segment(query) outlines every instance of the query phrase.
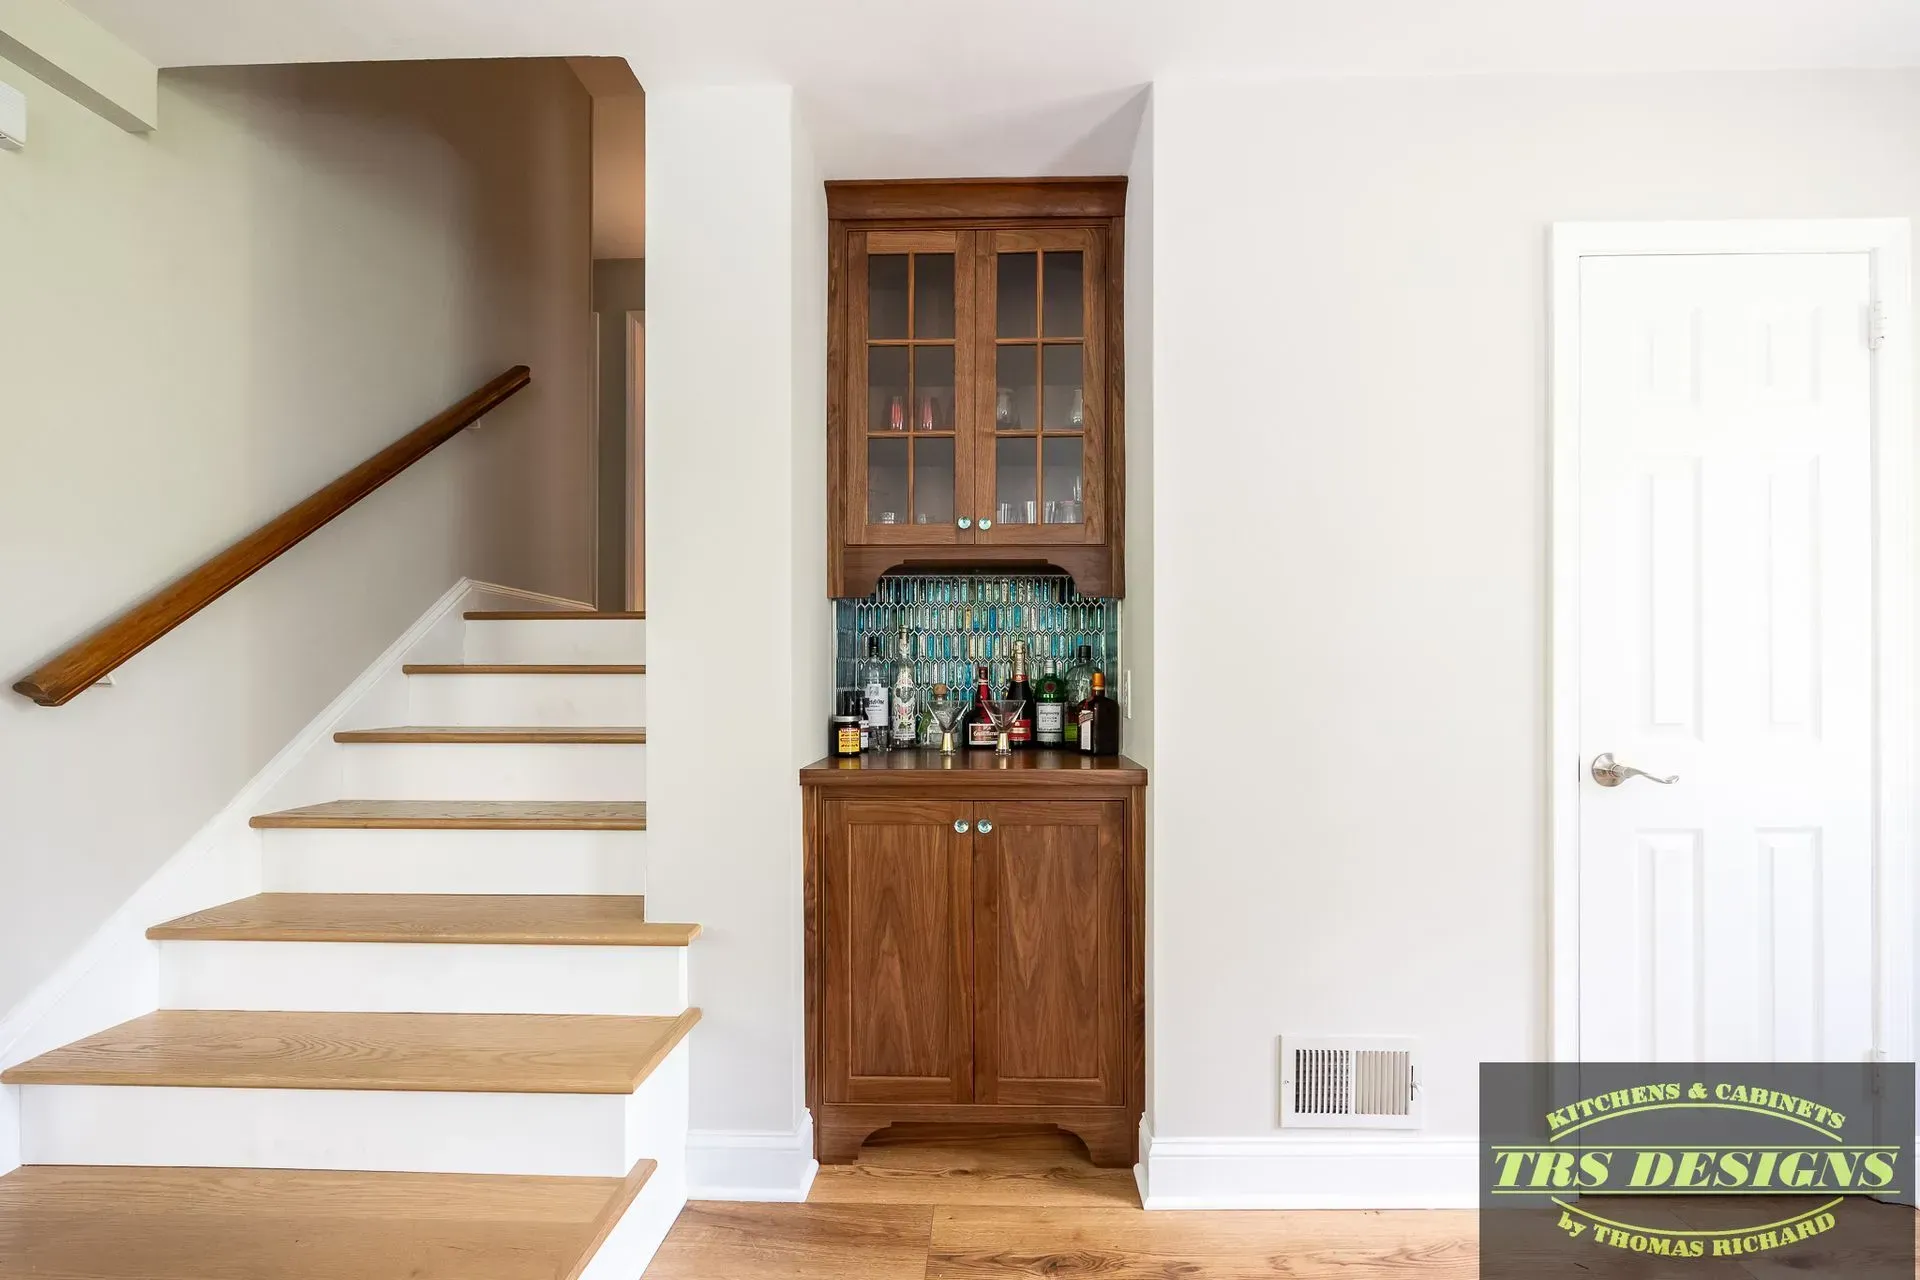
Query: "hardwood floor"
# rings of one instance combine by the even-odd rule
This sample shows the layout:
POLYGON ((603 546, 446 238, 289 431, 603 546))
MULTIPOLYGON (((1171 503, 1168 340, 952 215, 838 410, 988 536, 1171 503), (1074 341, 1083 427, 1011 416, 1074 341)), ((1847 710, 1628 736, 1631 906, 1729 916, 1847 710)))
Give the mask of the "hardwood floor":
POLYGON ((1256 1277, 1339 1277, 1343 1280, 1472 1280, 1477 1271, 1475 1214, 1466 1212, 1143 1213, 1131 1170, 1094 1168, 1079 1142, 1053 1131, 989 1131, 897 1126, 871 1141, 854 1164, 822 1167, 807 1205, 689 1203, 649 1270, 646 1280, 1012 1280, 1023 1277, 1096 1277, 1100 1280, 1235 1280, 1256 1277))

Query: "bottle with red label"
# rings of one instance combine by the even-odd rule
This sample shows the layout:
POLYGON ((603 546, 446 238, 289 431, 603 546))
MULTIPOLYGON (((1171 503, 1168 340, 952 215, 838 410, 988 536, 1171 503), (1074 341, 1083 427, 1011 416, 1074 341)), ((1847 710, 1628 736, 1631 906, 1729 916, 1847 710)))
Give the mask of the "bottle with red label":
POLYGON ((993 698, 989 667, 983 664, 978 667, 978 679, 973 703, 966 713, 964 723, 964 739, 966 747, 993 749, 997 747, 998 737, 985 710, 985 703, 993 698))

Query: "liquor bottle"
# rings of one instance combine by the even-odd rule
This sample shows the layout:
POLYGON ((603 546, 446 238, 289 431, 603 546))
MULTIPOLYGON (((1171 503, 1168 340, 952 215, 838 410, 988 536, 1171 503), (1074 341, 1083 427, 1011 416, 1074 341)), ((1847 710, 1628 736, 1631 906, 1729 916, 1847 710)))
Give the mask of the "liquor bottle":
POLYGON ((978 667, 978 677, 974 701, 967 714, 965 725, 965 741, 967 748, 997 748, 998 739, 983 704, 993 698, 989 666, 982 664, 978 667))
POLYGON ((883 751, 888 749, 890 738, 890 714, 887 666, 881 655, 880 637, 871 635, 868 639, 868 652, 864 678, 863 709, 868 731, 868 750, 883 751))
POLYGON ((1043 747, 1060 747, 1063 743, 1067 707, 1064 682, 1056 672, 1054 659, 1049 657, 1035 687, 1035 743, 1043 747))
POLYGON ((1029 681, 1026 659, 1026 643, 1017 639, 1014 643, 1014 664, 1013 675, 1007 691, 1008 700, 1021 702, 1022 706, 1009 731, 1009 745, 1014 749, 1025 749, 1032 745, 1034 734, 1034 694, 1029 681))
POLYGON ((905 626, 900 629, 898 644, 898 656, 891 693, 891 744, 896 749, 912 749, 918 745, 919 736, 918 729, 919 696, 913 672, 910 635, 905 626))
POLYGON ((1114 700, 1106 696, 1104 675, 1096 670, 1092 676, 1092 694, 1081 706, 1078 714, 1079 732, 1079 748, 1082 754, 1109 756, 1120 754, 1120 708, 1114 700))
POLYGON ((1093 654, 1091 645, 1079 645, 1076 661, 1068 668, 1064 678, 1064 695, 1067 708, 1063 729, 1064 745, 1077 750, 1079 743, 1078 711, 1092 694, 1093 654))

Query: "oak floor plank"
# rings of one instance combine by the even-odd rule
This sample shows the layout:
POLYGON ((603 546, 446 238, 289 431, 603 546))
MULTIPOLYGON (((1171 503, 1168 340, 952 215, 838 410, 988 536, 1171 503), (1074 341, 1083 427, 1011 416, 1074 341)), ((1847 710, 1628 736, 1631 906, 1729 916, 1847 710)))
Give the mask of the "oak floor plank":
POLYGON ((643 727, 606 726, 554 727, 528 726, 392 726, 335 732, 335 742, 346 744, 461 744, 484 745, 535 744, 645 745, 647 730, 643 727))
POLYGON ((853 1205, 796 1205, 695 1202, 686 1206, 645 1274, 647 1280, 921 1280, 926 1270, 933 1209, 927 1206, 853 1205))
POLYGON ((926 1280, 986 1280, 990 1277, 1089 1275, 1105 1280, 1162 1280, 1170 1276, 1203 1276, 1210 1280, 1269 1280, 1273 1277, 1418 1277, 1422 1280, 1472 1280, 1478 1273, 1477 1226, 1473 1211, 1204 1212, 1152 1213, 1122 1208, 941 1206, 935 1210, 926 1280))
POLYGON ((148 929, 149 939, 180 940, 610 946, 686 946, 700 934, 699 925, 645 922, 643 897, 600 895, 331 894, 267 893, 206 909, 148 929))
POLYGON ((282 1170, 28 1166, 0 1179, 0 1274, 48 1280, 549 1280, 576 1275, 655 1168, 643 1159, 625 1179, 443 1175, 282 1170))
POLYGON ((1089 1162, 1082 1142, 1054 1128, 911 1125, 894 1125, 868 1141, 854 1163, 821 1167, 808 1200, 815 1204, 898 1204, 1056 1206, 1082 1205, 1139 1208, 1138 1190, 1131 1168, 1097 1168, 1089 1162))
POLYGON ((56 1049, 0 1073, 0 1083, 39 1084, 530 1093, 624 1094, 633 1092, 700 1019, 697 1008, 672 1018, 583 1015, 341 1013, 162 1010, 56 1049))
POLYGON ((484 829, 507 830, 646 830, 646 803, 642 801, 512 801, 343 799, 253 816, 250 826, 266 829, 484 829))

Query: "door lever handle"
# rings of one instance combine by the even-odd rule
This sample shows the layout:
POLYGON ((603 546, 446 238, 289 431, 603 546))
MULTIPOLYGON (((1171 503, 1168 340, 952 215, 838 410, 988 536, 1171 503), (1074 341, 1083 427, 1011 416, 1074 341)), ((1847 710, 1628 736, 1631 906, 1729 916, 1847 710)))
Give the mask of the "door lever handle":
POLYGON ((1617 761, 1611 753, 1602 753, 1594 758, 1590 767, 1591 776, 1600 785, 1611 788, 1617 787, 1631 778, 1640 777, 1662 785, 1672 785, 1678 781, 1678 775, 1662 777, 1617 761))

